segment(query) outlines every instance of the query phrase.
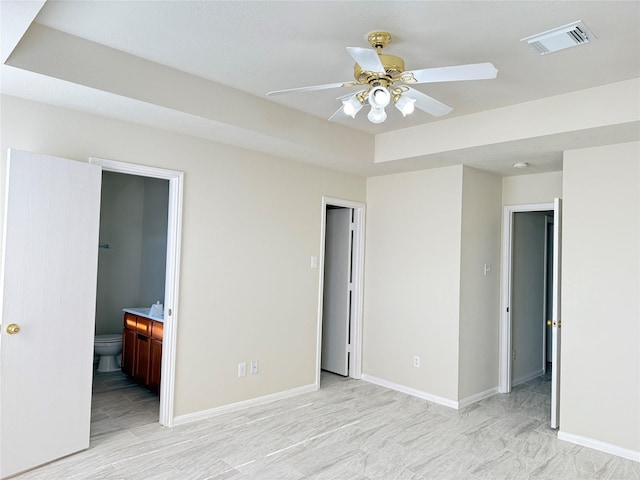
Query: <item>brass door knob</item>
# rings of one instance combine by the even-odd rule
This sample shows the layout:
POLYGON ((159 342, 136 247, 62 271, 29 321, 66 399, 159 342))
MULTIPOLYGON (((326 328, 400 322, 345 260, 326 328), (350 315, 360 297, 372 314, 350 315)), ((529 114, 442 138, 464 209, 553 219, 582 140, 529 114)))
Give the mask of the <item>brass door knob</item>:
POLYGON ((549 326, 553 325, 552 324, 552 320, 547 320, 546 324, 549 326))
POLYGON ((14 323, 10 324, 6 327, 6 332, 11 335, 19 333, 20 329, 20 327, 16 324, 12 324, 14 323))

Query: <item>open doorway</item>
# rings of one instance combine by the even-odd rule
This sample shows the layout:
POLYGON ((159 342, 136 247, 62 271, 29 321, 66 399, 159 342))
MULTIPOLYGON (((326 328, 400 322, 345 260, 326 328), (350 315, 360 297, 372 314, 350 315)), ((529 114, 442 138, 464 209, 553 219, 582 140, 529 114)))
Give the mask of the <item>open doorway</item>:
POLYGON ((502 301, 500 353, 500 393, 509 393, 513 387, 540 377, 551 370, 546 382, 550 397, 550 426, 558 429, 559 396, 560 332, 560 268, 561 234, 561 199, 555 199, 554 203, 510 206, 504 206, 502 269, 502 301))
POLYGON ((364 204, 337 199, 323 197, 322 210, 319 288, 317 366, 316 387, 320 388, 321 370, 339 375, 359 379, 361 375, 362 320, 364 243, 364 204))
POLYGON ((102 170, 168 179, 169 195, 165 289, 165 350, 162 356, 162 382, 160 390, 160 424, 172 427, 175 374, 175 331, 178 291, 182 190, 183 173, 105 160, 91 159, 89 163, 10 149, 8 153, 2 276, 2 300, 3 318, 13 318, 16 323, 7 326, 8 334, 1 337, 2 364, 13 366, 2 370, 2 393, 11 392, 0 401, 4 453, 0 476, 7 477, 88 448, 90 443, 92 361, 95 342, 96 291, 101 179, 102 170), (22 329, 26 334, 16 336, 22 329))
MULTIPOLYGON (((151 268, 156 270, 156 275, 164 275, 163 307, 164 312, 162 326, 162 343, 161 356, 157 357, 156 368, 161 369, 158 373, 161 380, 159 387, 159 421, 161 425, 169 427, 173 426, 173 411, 175 375, 176 325, 178 318, 178 289, 182 207, 183 173, 181 172, 97 158, 91 158, 90 163, 101 166, 103 173, 110 172, 168 182, 168 186, 166 234, 166 252, 164 265, 159 265, 156 260, 151 268)), ((147 331, 149 338, 149 342, 153 342, 153 329, 147 331)), ((155 279, 158 283, 162 280, 155 279)), ((155 298, 154 303, 159 300, 155 298)), ((151 258, 147 260, 153 262, 151 258)))
POLYGON ((95 325, 96 333, 96 354, 93 381, 91 434, 94 436, 159 421, 159 387, 161 383, 161 371, 166 273, 166 262, 169 192, 169 180, 114 172, 103 170, 100 210, 98 270, 95 325), (116 353, 116 347, 122 352, 119 356, 103 355, 116 353))
POLYGON ((511 383, 513 387, 540 376, 547 371, 547 363, 551 364, 551 355, 547 356, 547 345, 551 345, 550 331, 545 322, 550 318, 552 277, 550 279, 554 241, 548 242, 548 230, 553 221, 553 210, 550 211, 535 211, 513 212, 512 235, 511 299, 512 355, 511 383))

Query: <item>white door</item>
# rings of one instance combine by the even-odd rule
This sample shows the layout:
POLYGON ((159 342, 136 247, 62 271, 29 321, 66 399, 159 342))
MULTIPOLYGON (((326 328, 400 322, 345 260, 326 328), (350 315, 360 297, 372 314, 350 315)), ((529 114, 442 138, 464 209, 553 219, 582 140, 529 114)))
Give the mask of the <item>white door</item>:
POLYGON ((101 167, 85 163, 14 150, 9 150, 5 204, 4 251, 1 275, 2 312, 0 342, 0 477, 4 478, 89 447, 94 326, 95 319, 101 167))
POLYGON ((325 370, 345 376, 349 375, 349 342, 351 293, 350 288, 352 238, 351 221, 352 209, 345 208, 327 209, 326 214, 324 269, 324 287, 322 333, 321 368, 325 370))
POLYGON ((555 429, 559 427, 559 415, 560 375, 561 330, 561 318, 560 314, 561 300, 561 246, 562 222, 561 218, 562 206, 562 200, 557 198, 554 201, 554 242, 553 249, 554 253, 553 262, 553 288, 552 311, 552 382, 551 389, 551 419, 550 424, 551 428, 555 429))

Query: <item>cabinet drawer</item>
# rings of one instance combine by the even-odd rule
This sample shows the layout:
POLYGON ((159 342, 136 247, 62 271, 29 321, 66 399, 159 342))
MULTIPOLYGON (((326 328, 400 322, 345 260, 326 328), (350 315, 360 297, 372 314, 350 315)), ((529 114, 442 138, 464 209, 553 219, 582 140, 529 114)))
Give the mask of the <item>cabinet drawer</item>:
POLYGON ((153 321, 152 324, 152 337, 155 339, 162 341, 163 337, 163 323, 155 321, 153 321))
POLYGON ((137 332, 146 336, 151 336, 151 325, 152 321, 149 319, 142 317, 137 317, 137 332))
POLYGON ((124 316, 124 328, 127 328, 132 330, 136 330, 137 319, 135 315, 129 313, 125 313, 124 316))

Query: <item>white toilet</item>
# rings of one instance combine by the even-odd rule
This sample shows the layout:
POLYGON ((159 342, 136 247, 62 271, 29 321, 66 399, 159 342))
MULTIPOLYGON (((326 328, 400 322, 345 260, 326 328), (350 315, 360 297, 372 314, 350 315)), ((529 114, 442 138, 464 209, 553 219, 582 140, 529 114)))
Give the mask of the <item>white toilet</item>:
POLYGON ((120 370, 121 363, 122 339, 122 334, 104 334, 95 336, 95 354, 100 356, 97 371, 102 372, 110 372, 120 370))

